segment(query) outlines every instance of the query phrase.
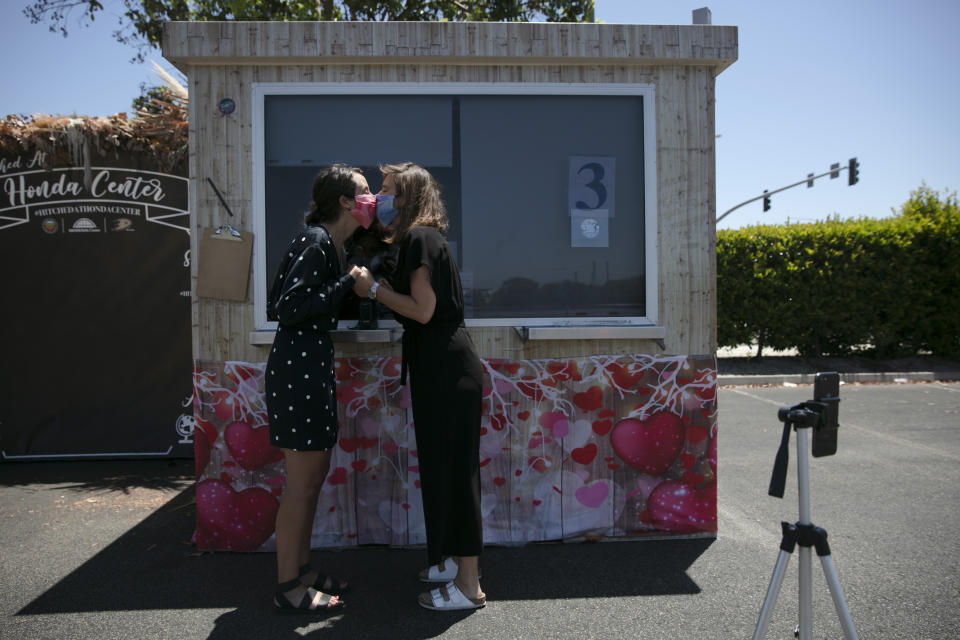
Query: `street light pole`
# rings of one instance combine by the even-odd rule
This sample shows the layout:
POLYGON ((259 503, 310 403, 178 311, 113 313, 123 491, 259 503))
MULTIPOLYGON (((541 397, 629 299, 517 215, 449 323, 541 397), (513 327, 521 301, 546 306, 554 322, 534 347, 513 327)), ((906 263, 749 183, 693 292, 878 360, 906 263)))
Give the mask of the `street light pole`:
POLYGON ((737 209, 747 204, 763 199, 765 206, 764 211, 770 208, 769 202, 769 197, 775 194, 800 185, 805 184, 809 187, 813 185, 814 180, 827 176, 834 178, 839 177, 839 171, 846 169, 854 171, 856 175, 856 179, 849 182, 852 185, 859 180, 859 164, 855 158, 851 158, 847 167, 842 167, 837 164, 833 165, 830 170, 818 175, 809 174, 804 179, 771 191, 765 191, 761 194, 738 204, 726 211, 715 220, 719 222, 732 212, 737 209))

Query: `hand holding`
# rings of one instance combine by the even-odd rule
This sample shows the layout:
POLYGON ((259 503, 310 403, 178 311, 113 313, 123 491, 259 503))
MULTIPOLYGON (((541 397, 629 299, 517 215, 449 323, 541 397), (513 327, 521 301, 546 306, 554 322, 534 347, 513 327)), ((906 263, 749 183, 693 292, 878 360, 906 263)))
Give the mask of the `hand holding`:
POLYGON ((366 267, 360 267, 357 274, 354 274, 351 269, 351 275, 355 277, 355 282, 353 289, 356 294, 361 297, 367 296, 370 288, 373 285, 374 281, 372 274, 366 267))

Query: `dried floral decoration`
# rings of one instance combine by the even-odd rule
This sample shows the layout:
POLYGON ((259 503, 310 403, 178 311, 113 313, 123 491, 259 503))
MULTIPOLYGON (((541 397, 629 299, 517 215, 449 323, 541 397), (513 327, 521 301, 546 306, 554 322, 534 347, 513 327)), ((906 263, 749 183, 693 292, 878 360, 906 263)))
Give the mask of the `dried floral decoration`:
POLYGON ((32 116, 9 115, 0 122, 0 157, 12 157, 27 151, 43 151, 47 169, 65 166, 83 167, 93 165, 93 159, 123 152, 149 155, 161 171, 170 172, 185 159, 188 151, 188 98, 170 91, 164 91, 149 101, 149 106, 137 112, 136 117, 130 119, 123 113, 105 117, 77 117, 36 114, 32 116))

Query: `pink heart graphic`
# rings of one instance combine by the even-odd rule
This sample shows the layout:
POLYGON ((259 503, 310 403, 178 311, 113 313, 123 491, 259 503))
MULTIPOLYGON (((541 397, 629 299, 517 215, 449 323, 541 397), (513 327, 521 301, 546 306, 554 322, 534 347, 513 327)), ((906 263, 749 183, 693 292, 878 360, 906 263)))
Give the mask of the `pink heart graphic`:
POLYGON ((717 486, 715 481, 700 489, 696 489, 679 480, 667 480, 658 485, 653 491, 648 499, 647 510, 651 519, 659 530, 674 532, 717 532, 717 486))
POLYGON ((238 493, 228 484, 219 480, 206 480, 197 484, 196 505, 197 520, 196 541, 199 549, 218 549, 234 551, 255 551, 273 534, 278 506, 277 500, 266 490, 260 487, 251 487, 238 493))
POLYGON ((375 420, 368 416, 364 416, 359 421, 360 430, 363 435, 369 438, 378 436, 380 431, 380 424, 375 420))
POLYGON ((609 488, 606 482, 602 481, 598 481, 591 485, 578 488, 575 492, 575 496, 578 502, 583 505, 590 508, 597 508, 603 504, 609 493, 609 488))
POLYGON ((538 422, 544 428, 550 430, 553 436, 559 439, 565 437, 569 431, 569 425, 566 416, 561 412, 554 411, 543 413, 539 418, 538 422))
POLYGON ((241 467, 247 470, 256 470, 281 459, 283 454, 279 448, 270 445, 269 436, 269 431, 267 427, 254 428, 246 422, 233 422, 227 426, 224 432, 224 439, 231 455, 241 467))
POLYGON ((501 395, 506 395, 510 393, 513 389, 513 385, 509 382, 501 379, 495 379, 495 385, 497 392, 501 395))
POLYGON ((610 437, 614 452, 629 466, 644 473, 657 476, 666 471, 676 459, 682 448, 684 439, 684 427, 680 417, 664 410, 653 414, 641 421, 634 419, 626 419, 619 422, 614 428, 610 437))

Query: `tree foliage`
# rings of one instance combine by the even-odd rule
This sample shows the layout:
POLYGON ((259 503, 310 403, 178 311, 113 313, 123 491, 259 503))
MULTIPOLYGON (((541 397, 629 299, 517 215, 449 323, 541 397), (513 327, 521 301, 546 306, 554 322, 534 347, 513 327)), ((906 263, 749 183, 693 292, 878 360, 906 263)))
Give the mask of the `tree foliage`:
MULTIPOLYGON (((118 42, 139 48, 135 60, 143 61, 145 48, 160 46, 163 21, 340 21, 524 21, 575 22, 594 21, 594 0, 191 0, 112 0, 122 13, 118 18, 118 29, 113 33, 118 42)), ((80 12, 80 23, 94 21, 98 15, 108 15, 102 0, 34 0, 23 11, 33 24, 48 23, 51 31, 68 36, 68 20, 74 12, 80 12)))
POLYGON ((941 194, 923 185, 890 218, 841 220, 837 218, 813 224, 750 227, 717 231, 718 345, 725 346, 754 343, 759 357, 766 346, 775 349, 795 348, 804 356, 871 354, 883 357, 899 357, 925 352, 948 357, 960 355, 960 307, 955 302, 960 294, 960 209, 956 194, 948 191, 941 194))

